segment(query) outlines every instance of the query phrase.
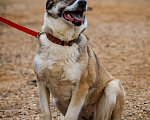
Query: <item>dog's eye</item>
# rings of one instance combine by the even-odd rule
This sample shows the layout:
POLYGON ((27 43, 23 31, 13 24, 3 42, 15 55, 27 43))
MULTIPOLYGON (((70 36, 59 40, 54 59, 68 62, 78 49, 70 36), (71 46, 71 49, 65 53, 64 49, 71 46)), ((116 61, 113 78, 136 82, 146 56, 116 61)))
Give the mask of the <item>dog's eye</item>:
POLYGON ((69 5, 71 5, 77 0, 64 0, 65 3, 69 5))
POLYGON ((53 7, 54 1, 52 0, 48 0, 46 4, 46 8, 47 10, 52 8, 52 5, 53 7))

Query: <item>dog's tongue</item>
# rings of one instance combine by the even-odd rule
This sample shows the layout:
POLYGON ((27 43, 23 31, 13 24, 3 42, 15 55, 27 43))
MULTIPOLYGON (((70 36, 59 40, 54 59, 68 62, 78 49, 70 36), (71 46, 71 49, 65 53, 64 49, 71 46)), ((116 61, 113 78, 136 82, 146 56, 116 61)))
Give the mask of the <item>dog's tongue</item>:
POLYGON ((72 17, 73 18, 77 20, 83 22, 81 21, 85 21, 85 18, 80 16, 80 14, 78 13, 70 13, 70 14, 72 17))

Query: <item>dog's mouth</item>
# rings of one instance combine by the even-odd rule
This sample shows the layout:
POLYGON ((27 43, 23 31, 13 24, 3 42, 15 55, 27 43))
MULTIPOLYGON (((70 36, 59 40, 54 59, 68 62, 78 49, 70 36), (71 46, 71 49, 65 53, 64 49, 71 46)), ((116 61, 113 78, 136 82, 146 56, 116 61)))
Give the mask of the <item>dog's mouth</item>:
POLYGON ((65 11, 63 14, 64 19, 73 23, 74 25, 79 26, 83 23, 81 22, 84 22, 85 21, 85 17, 84 12, 86 11, 82 10, 78 10, 76 11, 65 11))

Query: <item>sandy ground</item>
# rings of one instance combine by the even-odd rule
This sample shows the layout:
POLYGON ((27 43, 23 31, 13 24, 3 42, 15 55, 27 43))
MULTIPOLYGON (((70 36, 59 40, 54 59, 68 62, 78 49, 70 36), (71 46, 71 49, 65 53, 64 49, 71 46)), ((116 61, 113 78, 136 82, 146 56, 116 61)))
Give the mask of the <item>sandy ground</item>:
MULTIPOLYGON (((122 116, 122 120, 150 120, 150 0, 104 0, 106 1, 98 0, 88 0, 88 6, 93 10, 85 12, 88 19, 88 29, 84 32, 90 39, 89 43, 92 47, 95 52, 109 72, 114 76, 120 79, 126 92, 126 105, 122 116)), ((37 43, 37 39, 33 37, 8 26, 0 23, 0 120, 40 120, 41 118, 39 99, 38 97, 36 85, 31 81, 36 79, 33 68, 33 56, 34 58, 37 43)), ((43 19, 45 8, 45 4, 46 0, 0 0, 0 15, 16 22, 22 25, 30 28, 37 31, 41 31, 41 27, 43 24, 43 19)), ((51 109, 54 120, 59 120, 59 112, 51 105, 51 109)))

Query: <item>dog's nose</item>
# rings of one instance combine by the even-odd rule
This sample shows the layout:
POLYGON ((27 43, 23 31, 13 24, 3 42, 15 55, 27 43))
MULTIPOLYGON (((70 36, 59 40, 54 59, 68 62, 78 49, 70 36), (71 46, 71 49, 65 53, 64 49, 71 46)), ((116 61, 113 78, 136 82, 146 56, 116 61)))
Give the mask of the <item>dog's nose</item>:
POLYGON ((81 7, 85 7, 87 3, 85 0, 79 0, 78 3, 81 7))

